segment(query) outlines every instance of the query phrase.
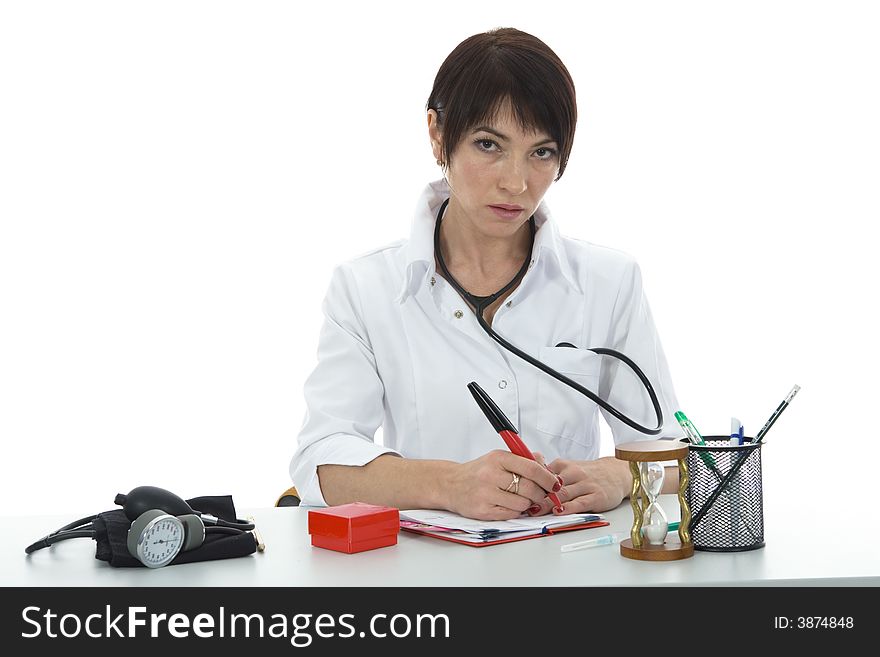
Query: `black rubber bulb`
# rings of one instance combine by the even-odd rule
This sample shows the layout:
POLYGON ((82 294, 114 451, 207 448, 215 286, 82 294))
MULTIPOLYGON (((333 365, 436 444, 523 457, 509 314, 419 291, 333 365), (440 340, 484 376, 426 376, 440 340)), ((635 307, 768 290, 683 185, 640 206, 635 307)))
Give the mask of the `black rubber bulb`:
POLYGON ((114 503, 122 506, 128 519, 133 521, 146 511, 153 509, 159 509, 176 516, 196 513, 183 499, 167 490, 152 486, 141 486, 133 489, 127 494, 117 494, 114 503))

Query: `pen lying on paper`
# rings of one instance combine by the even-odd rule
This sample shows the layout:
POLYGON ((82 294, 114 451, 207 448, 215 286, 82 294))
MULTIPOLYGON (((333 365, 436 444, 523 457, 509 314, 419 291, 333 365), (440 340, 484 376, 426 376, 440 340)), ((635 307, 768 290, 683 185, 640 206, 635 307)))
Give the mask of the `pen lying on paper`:
POLYGON ((607 545, 619 543, 629 535, 624 532, 616 532, 614 533, 605 535, 582 541, 561 546, 561 552, 569 552, 593 547, 603 545, 607 545))
MULTIPOLYGON (((500 435, 511 452, 521 457, 536 461, 535 457, 518 435, 515 427, 483 389, 475 382, 471 382, 467 386, 478 405, 494 428, 500 435)), ((548 492, 547 496, 551 501, 556 509, 563 510, 563 506, 557 495, 553 492, 548 492)))

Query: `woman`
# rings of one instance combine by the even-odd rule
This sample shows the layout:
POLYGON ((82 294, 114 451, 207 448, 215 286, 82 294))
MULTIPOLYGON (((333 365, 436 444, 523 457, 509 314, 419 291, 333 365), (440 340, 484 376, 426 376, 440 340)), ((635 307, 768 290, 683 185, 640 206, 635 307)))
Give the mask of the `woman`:
MULTIPOLYGON (((382 248, 336 268, 326 297, 317 366, 305 384, 307 413, 290 473, 305 505, 334 505, 356 500, 404 508, 439 508, 477 519, 510 519, 522 514, 599 512, 618 506, 632 485, 627 463, 599 457, 598 405, 499 346, 480 326, 474 310, 453 285, 481 298, 499 293, 483 312, 484 320, 508 341, 605 398, 621 399, 630 417, 654 418, 647 395, 637 379, 620 374, 616 365, 591 352, 557 345, 600 346, 621 350, 640 365, 658 393, 665 423, 660 435, 680 437, 673 415, 677 405, 665 360, 642 289, 637 264, 625 254, 560 236, 542 199, 551 184, 562 177, 572 145, 577 117, 574 86, 565 66, 541 40, 507 27, 472 36, 457 46, 439 69, 427 106, 428 136, 443 179, 428 185, 416 207, 410 239, 382 248), (510 453, 473 400, 466 384, 476 380, 518 428, 526 444, 539 455, 540 464, 510 453), (383 426, 384 447, 372 441, 378 427, 383 426), (546 494, 556 492, 562 506, 555 507, 546 494)), ((616 443, 649 438, 604 411, 616 443)), ((667 478, 665 492, 677 489, 677 475, 667 478)))

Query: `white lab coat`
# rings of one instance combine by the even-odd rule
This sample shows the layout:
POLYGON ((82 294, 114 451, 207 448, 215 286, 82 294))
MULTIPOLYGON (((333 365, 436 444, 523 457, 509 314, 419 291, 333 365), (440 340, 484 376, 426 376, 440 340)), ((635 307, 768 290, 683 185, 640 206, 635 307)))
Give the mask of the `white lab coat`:
MULTIPOLYGON (((501 347, 480 328, 472 310, 435 269, 433 234, 437 211, 450 192, 444 180, 429 183, 417 203, 410 237, 337 266, 323 304, 325 318, 318 345, 318 363, 303 387, 307 410, 289 473, 305 505, 325 505, 317 475, 319 464, 364 465, 385 452, 415 459, 444 459, 462 463, 506 446, 474 402, 466 384, 476 380, 511 420, 530 449, 547 458, 592 459, 599 457, 599 406, 501 347), (373 441, 378 427, 383 427, 383 447, 373 441)), ((647 392, 626 367, 586 350, 554 346, 565 341, 580 347, 611 347, 633 359, 654 385, 665 418, 662 436, 679 438, 683 435, 674 417, 677 404, 668 368, 642 287, 638 264, 623 252, 560 236, 544 202, 535 211, 537 229, 530 268, 494 317, 492 328, 510 343, 584 385, 640 424, 653 427, 657 424, 647 392)), ((602 410, 616 443, 656 438, 637 432, 602 410)))

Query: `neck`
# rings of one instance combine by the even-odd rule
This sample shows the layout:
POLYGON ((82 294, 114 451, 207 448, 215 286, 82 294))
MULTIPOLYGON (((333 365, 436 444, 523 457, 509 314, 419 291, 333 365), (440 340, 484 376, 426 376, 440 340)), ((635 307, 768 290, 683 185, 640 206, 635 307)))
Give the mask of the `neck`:
MULTIPOLYGON (((488 304, 500 303, 510 290, 524 274, 529 264, 533 238, 533 224, 531 220, 524 225, 529 242, 525 255, 521 256, 519 268, 511 265, 517 261, 509 259, 496 261, 497 267, 492 265, 492 259, 484 254, 477 254, 477 259, 469 261, 459 256, 453 269, 446 260, 444 253, 450 246, 449 239, 442 245, 441 234, 445 221, 441 214, 435 227, 434 241, 438 272, 448 279, 455 289, 482 315, 488 304)), ((495 253, 508 254, 513 252, 510 246, 516 238, 512 237, 504 242, 507 248, 499 248, 495 253)), ((453 236, 462 235, 454 230, 450 231, 453 236)))
POLYGON ((528 222, 524 223, 512 235, 498 236, 487 235, 476 230, 473 223, 469 221, 451 199, 443 214, 440 229, 440 246, 446 265, 452 270, 465 270, 475 275, 491 277, 512 269, 518 270, 531 251, 532 241, 531 229, 528 222))

